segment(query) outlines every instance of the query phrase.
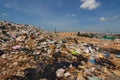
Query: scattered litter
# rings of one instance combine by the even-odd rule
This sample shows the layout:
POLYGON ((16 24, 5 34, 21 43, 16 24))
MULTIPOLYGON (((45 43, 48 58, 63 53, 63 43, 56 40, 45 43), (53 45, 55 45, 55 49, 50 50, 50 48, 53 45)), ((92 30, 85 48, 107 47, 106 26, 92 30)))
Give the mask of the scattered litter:
POLYGON ((120 58, 120 55, 116 55, 117 58, 120 58))
MULTIPOLYGON (((0 79, 3 80, 120 80, 119 71, 120 73, 120 64, 119 59, 120 61, 120 55, 114 53, 119 53, 120 51, 120 50, 114 50, 107 48, 109 45, 109 43, 103 43, 104 40, 101 39, 101 42, 97 43, 96 42, 98 41, 93 41, 96 43, 89 43, 94 39, 90 38, 92 40, 91 41, 87 40, 88 41, 81 40, 84 42, 80 42, 81 38, 72 35, 69 37, 64 36, 60 38, 58 34, 45 31, 37 27, 29 25, 18 24, 14 23, 10 23, 6 21, 0 21, 0 79), (102 45, 105 47, 100 47, 100 45, 102 45)), ((115 38, 106 35, 105 39, 110 39, 114 40, 115 38)))
POLYGON ((56 76, 59 77, 63 77, 64 75, 65 70, 61 68, 62 69, 58 69, 56 72, 56 76))
POLYGON ((0 56, 4 54, 2 50, 0 50, 0 56))
POLYGON ((90 77, 88 75, 88 80, 102 80, 102 79, 96 76, 90 77))
POLYGON ((13 46, 14 51, 15 50, 18 50, 22 47, 19 45, 15 45, 17 46, 13 46))
POLYGON ((71 52, 73 55, 77 55, 79 53, 77 51, 73 51, 71 52))

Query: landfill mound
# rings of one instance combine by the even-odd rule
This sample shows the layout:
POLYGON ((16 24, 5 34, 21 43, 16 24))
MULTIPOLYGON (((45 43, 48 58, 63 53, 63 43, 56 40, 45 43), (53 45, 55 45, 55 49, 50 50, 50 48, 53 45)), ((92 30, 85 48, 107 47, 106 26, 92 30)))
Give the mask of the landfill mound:
POLYGON ((0 21, 0 80, 120 80, 120 52, 118 49, 118 53, 110 52, 110 50, 105 49, 101 49, 98 44, 87 43, 85 42, 81 42, 74 36, 64 37, 60 37, 59 35, 42 30, 40 28, 33 26, 20 24, 12 23, 4 21, 0 21))

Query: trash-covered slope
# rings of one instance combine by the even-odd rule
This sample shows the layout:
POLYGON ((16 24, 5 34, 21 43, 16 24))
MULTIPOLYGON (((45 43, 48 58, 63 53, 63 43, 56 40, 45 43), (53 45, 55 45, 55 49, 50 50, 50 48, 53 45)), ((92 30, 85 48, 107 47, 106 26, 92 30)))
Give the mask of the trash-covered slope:
POLYGON ((78 41, 74 36, 68 37, 64 37, 60 38, 58 35, 44 31, 39 28, 33 26, 18 24, 6 22, 1 21, 0 24, 0 74, 0 79, 3 80, 120 80, 120 56, 118 53, 117 55, 103 49, 103 50, 100 49, 98 44, 93 44, 82 42, 84 43, 78 41))

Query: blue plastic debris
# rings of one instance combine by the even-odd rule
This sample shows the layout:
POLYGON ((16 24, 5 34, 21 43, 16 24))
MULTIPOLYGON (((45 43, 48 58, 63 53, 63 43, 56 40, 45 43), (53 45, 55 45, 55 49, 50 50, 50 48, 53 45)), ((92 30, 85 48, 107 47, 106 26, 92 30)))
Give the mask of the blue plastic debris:
POLYGON ((115 56, 118 58, 120 58, 120 54, 119 54, 115 56))
POLYGON ((111 57, 110 56, 110 54, 106 53, 102 54, 107 58, 111 57))
POLYGON ((94 60, 90 60, 91 63, 96 64, 96 61, 94 60))
POLYGON ((91 63, 96 64, 96 59, 95 61, 94 57, 90 57, 90 61, 91 63))

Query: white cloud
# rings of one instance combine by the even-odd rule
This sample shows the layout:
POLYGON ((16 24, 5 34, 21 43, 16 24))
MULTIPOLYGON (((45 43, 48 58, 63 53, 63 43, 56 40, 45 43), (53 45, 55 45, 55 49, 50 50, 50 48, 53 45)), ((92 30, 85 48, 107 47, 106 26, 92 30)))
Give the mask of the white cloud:
POLYGON ((10 16, 6 13, 2 13, 1 15, 7 17, 8 17, 10 16))
POLYGON ((85 9, 91 10, 95 9, 100 6, 100 3, 95 0, 80 0, 83 2, 80 6, 80 8, 85 9))
POLYGON ((3 5, 7 8, 11 7, 10 4, 5 4, 3 5))
POLYGON ((99 21, 104 22, 114 20, 118 19, 118 16, 115 16, 111 17, 101 17, 99 20, 99 21))
POLYGON ((71 14, 72 17, 76 16, 76 14, 71 14))
POLYGON ((102 22, 104 22, 108 20, 107 18, 103 17, 102 16, 99 20, 102 22))
POLYGON ((72 22, 76 23, 80 23, 79 22, 78 20, 76 20, 72 22))
POLYGON ((75 17, 77 15, 75 14, 68 14, 67 16, 75 17))
POLYGON ((113 19, 118 19, 118 16, 114 16, 113 19))
POLYGON ((58 4, 59 6, 63 6, 63 2, 62 4, 61 0, 58 0, 58 4))

